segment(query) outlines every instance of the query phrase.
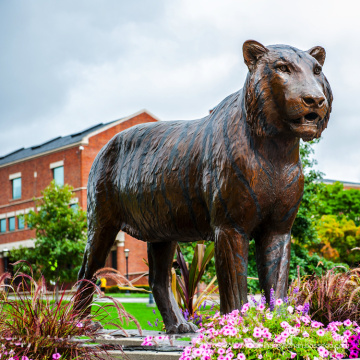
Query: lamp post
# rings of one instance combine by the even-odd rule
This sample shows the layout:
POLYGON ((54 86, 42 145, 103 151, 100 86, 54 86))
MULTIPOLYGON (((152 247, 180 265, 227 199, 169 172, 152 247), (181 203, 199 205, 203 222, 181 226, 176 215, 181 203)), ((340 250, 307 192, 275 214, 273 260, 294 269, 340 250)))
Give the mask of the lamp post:
MULTIPOLYGON (((4 267, 4 271, 5 273, 8 272, 8 262, 9 250, 6 248, 4 248, 3 251, 4 267)), ((8 291, 7 282, 8 279, 6 278, 4 282, 5 288, 5 292, 7 295, 8 291)))
POLYGON ((8 272, 8 260, 9 250, 6 248, 3 249, 4 266, 4 272, 8 272))
MULTIPOLYGON (((128 249, 124 249, 125 256, 126 262, 126 277, 128 281, 129 279, 128 263, 128 259, 130 250, 128 249)), ((126 294, 130 294, 129 290, 126 290, 126 294)))

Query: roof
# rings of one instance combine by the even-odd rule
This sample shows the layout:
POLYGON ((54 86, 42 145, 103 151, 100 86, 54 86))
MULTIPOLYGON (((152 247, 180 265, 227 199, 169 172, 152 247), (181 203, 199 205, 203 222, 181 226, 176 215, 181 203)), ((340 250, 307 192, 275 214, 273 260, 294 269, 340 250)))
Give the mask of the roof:
POLYGON ((326 179, 321 179, 320 182, 323 182, 325 184, 334 184, 335 182, 339 182, 343 184, 345 188, 346 187, 353 188, 358 188, 360 187, 360 183, 356 182, 344 181, 340 180, 326 179))
POLYGON ((142 110, 127 117, 122 118, 105 123, 100 123, 84 130, 64 137, 60 136, 47 141, 41 144, 26 148, 21 148, 14 151, 3 156, 0 156, 0 167, 5 165, 23 160, 46 153, 55 151, 59 149, 65 148, 88 142, 88 138, 98 133, 106 130, 120 123, 130 119, 140 114, 145 112, 157 120, 159 119, 146 110, 142 110))

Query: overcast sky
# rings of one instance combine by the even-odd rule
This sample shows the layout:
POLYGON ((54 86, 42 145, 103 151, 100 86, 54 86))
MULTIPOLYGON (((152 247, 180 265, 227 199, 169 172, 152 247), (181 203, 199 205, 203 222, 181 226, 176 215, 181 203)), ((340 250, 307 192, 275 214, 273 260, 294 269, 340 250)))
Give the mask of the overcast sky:
POLYGON ((304 50, 316 45, 325 47, 327 54, 324 71, 333 89, 334 97, 332 117, 315 154, 319 169, 324 172, 326 178, 360 182, 360 123, 359 119, 360 91, 360 2, 355 0, 332 1, 222 0, 82 0, 57 1, 45 0, 22 1, 0 0, 0 156, 19 148, 32 146, 58 136, 72 133, 102 122, 106 122, 129 115, 145 108, 163 120, 200 118, 204 116, 225 97, 243 86, 247 70, 244 64, 241 49, 244 41, 254 39, 264 44, 289 44, 304 50))

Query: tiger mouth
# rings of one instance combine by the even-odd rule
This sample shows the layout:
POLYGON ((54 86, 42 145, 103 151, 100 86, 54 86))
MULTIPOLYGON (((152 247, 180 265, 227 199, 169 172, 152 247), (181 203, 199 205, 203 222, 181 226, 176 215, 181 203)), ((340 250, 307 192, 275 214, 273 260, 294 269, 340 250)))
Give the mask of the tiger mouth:
POLYGON ((291 121, 291 125, 303 125, 307 126, 316 127, 318 122, 322 119, 320 117, 317 113, 313 112, 311 112, 299 118, 293 119, 291 121))

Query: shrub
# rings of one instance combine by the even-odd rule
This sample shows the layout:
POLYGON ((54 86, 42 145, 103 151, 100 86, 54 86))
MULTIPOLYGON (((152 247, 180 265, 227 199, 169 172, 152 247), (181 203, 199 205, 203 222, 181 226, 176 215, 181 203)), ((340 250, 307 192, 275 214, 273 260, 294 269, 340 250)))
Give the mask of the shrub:
MULTIPOLYGON (((114 299, 112 304, 101 305, 94 303, 91 304, 97 309, 91 313, 89 308, 79 311, 74 310, 74 305, 79 294, 75 294, 70 300, 64 300, 65 292, 62 293, 58 303, 53 301, 54 296, 46 295, 46 283, 43 275, 37 282, 33 277, 31 265, 27 263, 31 271, 31 275, 18 272, 12 279, 9 273, 3 274, 0 278, 0 284, 2 289, 6 288, 0 301, 0 344, 2 355, 8 355, 16 359, 55 359, 61 357, 61 359, 102 359, 105 351, 99 346, 84 346, 78 337, 86 337, 93 341, 99 335, 100 325, 94 322, 95 318, 101 322, 109 313, 106 309, 115 305, 119 317, 124 321, 134 320, 140 332, 141 330, 137 322, 131 315, 126 313, 122 305, 114 299), (4 281, 11 279, 10 285, 5 285, 4 281)), ((98 291, 92 282, 87 284, 98 291)), ((113 324, 125 332, 120 325, 113 324)))
MULTIPOLYGON (((217 312, 199 331, 199 335, 192 341, 192 345, 185 348, 179 360, 189 360, 193 359, 210 360, 214 359, 225 360, 234 358, 242 360, 249 359, 262 359, 266 360, 281 359, 323 359, 331 356, 338 359, 344 358, 349 345, 348 341, 350 337, 360 332, 358 325, 348 320, 344 322, 332 322, 325 328, 322 323, 312 320, 302 305, 295 308, 292 304, 286 303, 279 299, 275 300, 272 294, 269 308, 265 303, 264 296, 258 304, 255 300, 254 307, 247 303, 243 305, 241 311, 237 310, 222 316, 217 312)), ((153 345, 154 338, 146 337, 143 345, 153 345)), ((155 336, 155 341, 163 340, 155 336)))
POLYGON ((359 321, 360 317, 359 305, 360 299, 360 268, 353 269, 349 271, 343 272, 343 267, 335 267, 321 276, 314 275, 296 279, 291 286, 290 292, 297 305, 303 305, 306 303, 310 303, 310 314, 313 319, 327 324, 333 321, 344 321, 347 319, 354 321, 359 321))
POLYGON ((214 254, 214 242, 205 247, 204 242, 199 242, 195 248, 194 254, 190 266, 186 262, 179 246, 177 246, 177 263, 180 270, 181 276, 176 275, 176 289, 178 304, 181 309, 186 312, 189 317, 193 317, 195 312, 203 303, 208 298, 210 294, 216 291, 218 287, 214 285, 216 279, 216 275, 201 293, 195 298, 198 286, 201 281, 207 265, 213 256, 214 254))

